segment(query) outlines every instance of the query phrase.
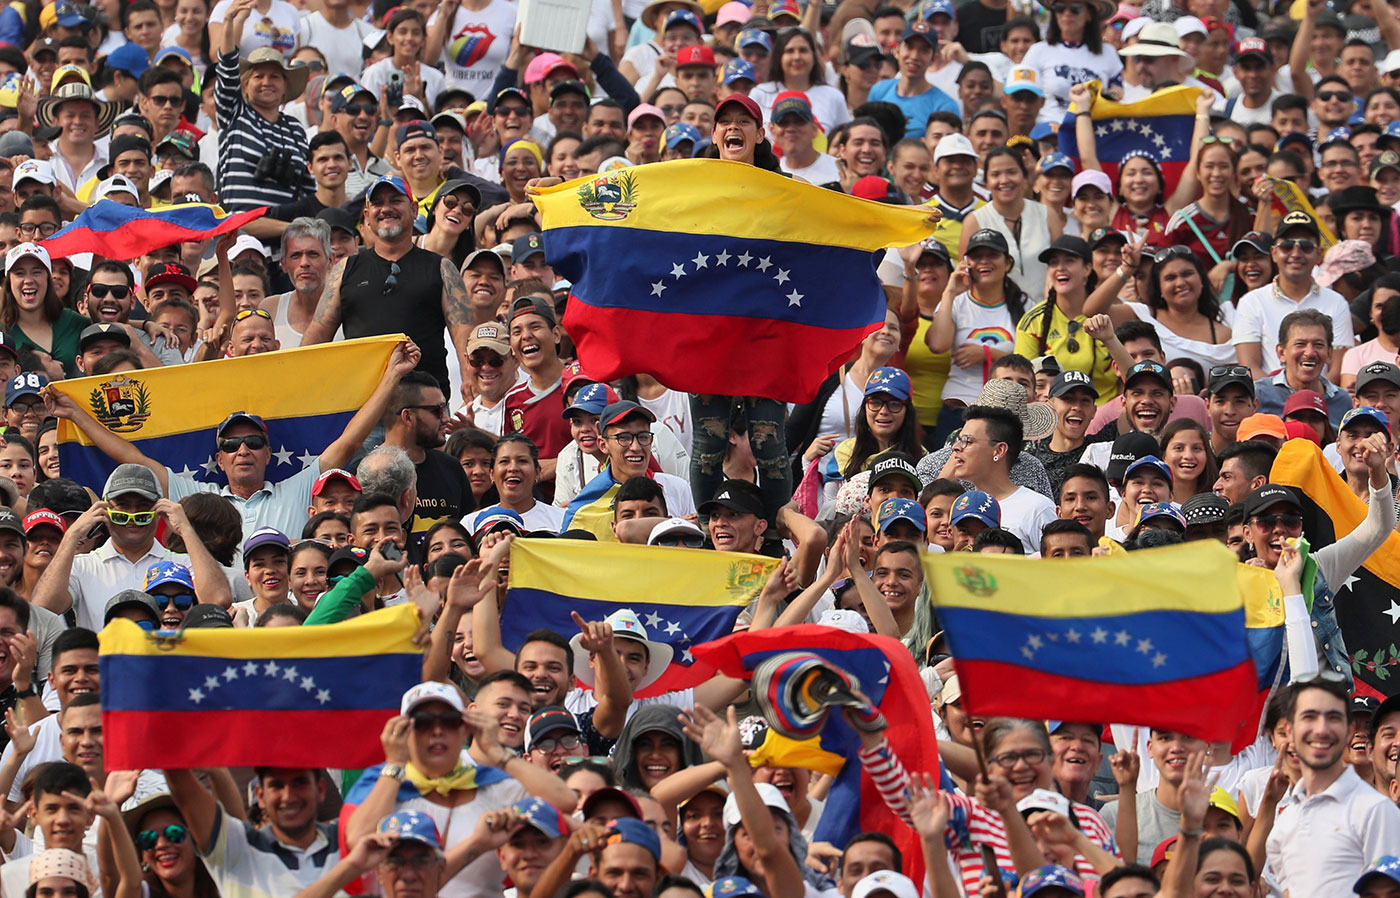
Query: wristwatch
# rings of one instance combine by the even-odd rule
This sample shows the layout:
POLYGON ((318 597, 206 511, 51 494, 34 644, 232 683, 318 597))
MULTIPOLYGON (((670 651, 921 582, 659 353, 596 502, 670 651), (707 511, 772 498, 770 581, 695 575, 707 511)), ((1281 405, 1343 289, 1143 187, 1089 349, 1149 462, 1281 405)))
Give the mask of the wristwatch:
POLYGON ((34 683, 31 682, 30 686, 23 690, 16 690, 16 695, 21 699, 35 696, 39 694, 34 683))
POLYGON ((392 763, 386 763, 381 769, 379 776, 390 778, 400 782, 404 781, 406 774, 406 770, 404 764, 392 763))

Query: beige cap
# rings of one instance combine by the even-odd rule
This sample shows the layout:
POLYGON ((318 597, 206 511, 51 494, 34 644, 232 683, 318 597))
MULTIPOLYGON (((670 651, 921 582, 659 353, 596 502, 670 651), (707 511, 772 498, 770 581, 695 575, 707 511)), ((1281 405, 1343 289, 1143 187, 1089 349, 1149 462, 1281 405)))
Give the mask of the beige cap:
POLYGON ((468 344, 467 350, 469 355, 479 348, 487 348, 504 357, 510 355, 510 348, 505 326, 497 323, 485 323, 477 326, 474 330, 468 344))
POLYGON ((958 701, 961 697, 961 689, 958 675, 955 673, 944 682, 939 698, 939 707, 942 707, 952 702, 958 701))

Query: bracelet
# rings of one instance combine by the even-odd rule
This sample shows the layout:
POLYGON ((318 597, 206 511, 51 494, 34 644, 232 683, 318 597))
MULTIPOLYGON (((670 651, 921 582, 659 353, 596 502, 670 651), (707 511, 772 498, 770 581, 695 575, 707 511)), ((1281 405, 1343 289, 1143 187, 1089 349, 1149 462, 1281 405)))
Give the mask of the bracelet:
POLYGON ((1180 835, 1185 838, 1197 838, 1203 835, 1203 829, 1188 830, 1180 829, 1180 835))
POLYGON ((389 127, 393 124, 392 120, 379 120, 378 125, 382 127, 389 127))
POLYGON ((1115 270, 1115 274, 1120 280, 1127 281, 1129 278, 1129 276, 1121 265, 1115 270))

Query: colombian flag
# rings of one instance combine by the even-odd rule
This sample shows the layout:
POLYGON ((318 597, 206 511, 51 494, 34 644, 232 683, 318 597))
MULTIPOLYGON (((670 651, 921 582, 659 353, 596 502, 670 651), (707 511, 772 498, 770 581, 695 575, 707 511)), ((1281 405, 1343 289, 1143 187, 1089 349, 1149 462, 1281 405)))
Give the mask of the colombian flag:
MULTIPOLYGON (((267 478, 274 483, 303 470, 342 430, 377 387, 391 352, 406 337, 391 334, 236 358, 53 382, 52 388, 66 394, 111 431, 136 444, 148 457, 162 462, 178 473, 218 483, 224 478, 216 464, 214 430, 231 412, 243 410, 265 419, 273 451, 267 478)), ((59 419, 58 446, 65 475, 86 483, 102 483, 116 464, 88 441, 71 421, 59 419)))
POLYGON ((674 652, 671 664, 656 682, 637 693, 642 698, 699 685, 714 675, 712 666, 697 663, 692 648, 731 633, 740 612, 757 597, 778 560, 754 555, 706 550, 528 538, 515 540, 511 548, 509 585, 501 615, 502 643, 509 651, 519 650, 529 632, 544 627, 565 635, 578 632, 569 612, 576 611, 587 621, 601 620, 614 612, 628 607, 638 615, 651 640, 669 644, 674 652))
POLYGON ((940 621, 944 624, 970 713, 986 716, 1119 721, 1187 733, 1211 741, 1231 741, 1257 699, 1259 679, 1247 642, 1245 613, 1235 575, 1236 556, 1217 542, 1198 542, 1102 558, 1042 560, 994 556, 928 555, 923 559, 940 621))
POLYGON ((62 258, 81 253, 91 253, 107 258, 124 259, 135 258, 155 249, 182 242, 203 240, 235 230, 266 214, 267 207, 231 214, 216 205, 189 203, 165 206, 154 210, 140 209, 112 201, 100 201, 86 209, 72 222, 42 242, 53 258, 62 258))
MULTIPOLYGON (((1157 164, 1165 178, 1164 199, 1174 190, 1190 157, 1196 101, 1200 88, 1181 86, 1164 89, 1134 103, 1123 104, 1101 97, 1097 82, 1091 82, 1090 88, 1094 93, 1091 114, 1096 138, 1097 156, 1104 171, 1116 185, 1120 161, 1131 153, 1147 153, 1157 164)), ((1068 113, 1058 131, 1060 151, 1077 160, 1081 158, 1076 134, 1074 113, 1068 113)))
MULTIPOLYGON (((937 744, 929 708, 929 698, 910 652, 901 642, 890 637, 857 633, 811 624, 734 634, 695 649, 695 656, 729 677, 751 680, 754 669, 772 655, 800 649, 814 653, 857 678, 861 691, 877 706, 889 724, 884 734, 893 752, 908 771, 940 775, 937 744)), ((813 838, 843 846, 859 831, 877 831, 891 835, 902 851, 908 876, 922 883, 921 851, 916 833, 890 811, 856 757, 861 745, 859 736, 835 710, 829 714, 817 739, 823 751, 841 765, 813 838)), ((770 764, 815 767, 811 762, 799 763, 796 758, 772 757, 770 764)), ((803 743, 792 743, 793 749, 811 752, 803 743)))
POLYGON ((386 720, 397 714, 402 694, 421 679, 421 651, 411 641, 418 627, 417 609, 410 604, 369 613, 347 622, 319 627, 218 630, 198 629, 178 633, 148 633, 125 619, 113 620, 101 633, 100 669, 104 682, 102 706, 106 761, 111 769, 253 766, 362 768, 383 760, 379 736, 386 720))
POLYGON ((585 369, 604 381, 645 371, 675 390, 703 394, 763 396, 790 402, 809 402, 827 376, 884 320, 886 299, 875 269, 885 247, 912 245, 932 234, 926 208, 885 205, 823 189, 745 164, 718 160, 675 160, 591 176, 546 189, 533 198, 543 215, 548 262, 574 285, 564 320, 585 369))
MULTIPOLYGON (((1327 583, 1334 597, 1337 617, 1349 655, 1358 694, 1386 696, 1400 692, 1400 652, 1395 635, 1395 623, 1400 617, 1400 534, 1392 532, 1380 549, 1373 553, 1345 583, 1327 583)), ((1269 481, 1297 488, 1304 498, 1304 532, 1315 551, 1354 531, 1367 515, 1366 505, 1352 493, 1314 444, 1305 440, 1287 440, 1274 462, 1269 481)))

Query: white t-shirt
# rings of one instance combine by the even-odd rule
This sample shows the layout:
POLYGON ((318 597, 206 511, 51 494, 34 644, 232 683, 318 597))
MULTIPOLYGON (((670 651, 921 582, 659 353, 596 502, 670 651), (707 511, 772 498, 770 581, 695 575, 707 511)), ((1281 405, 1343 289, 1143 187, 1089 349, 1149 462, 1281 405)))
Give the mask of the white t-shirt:
POLYGON ((1238 302, 1232 334, 1232 342, 1236 345, 1258 342, 1261 346, 1264 371, 1271 373, 1282 367, 1276 351, 1279 340, 1279 328, 1284 318, 1290 313, 1306 309, 1317 309, 1333 318, 1333 348, 1351 348, 1355 343, 1351 314, 1345 298, 1333 290, 1315 285, 1310 293, 1299 302, 1276 294, 1274 282, 1247 292, 1238 302))
POLYGON ((315 46, 325 55, 330 74, 347 73, 358 76, 364 66, 362 54, 364 38, 375 29, 363 19, 352 18, 348 26, 340 28, 331 25, 320 11, 314 11, 302 18, 299 24, 298 35, 299 46, 315 46))
MULTIPOLYGON (((403 75, 394 65, 390 56, 364 69, 360 80, 363 85, 377 96, 383 93, 387 85, 391 73, 398 72, 403 75)), ((435 68, 424 64, 419 64, 419 74, 422 79, 427 106, 431 108, 445 85, 444 75, 435 68)))
POLYGON ((782 170, 811 184, 822 185, 838 181, 840 177, 840 170, 835 158, 825 153, 819 153, 813 163, 804 167, 798 168, 790 166, 786 157, 779 158, 782 170))
POLYGON ((1001 526, 1019 537, 1028 555, 1039 551, 1041 533, 1045 525, 1058 518, 1055 505, 1050 499, 1040 493, 1025 487, 1018 487, 1016 491, 1004 499, 999 500, 1001 512, 1001 526))
POLYGON ((688 456, 692 449, 692 419, 689 394, 667 389, 654 399, 638 398, 638 402, 656 416, 658 422, 662 423, 675 437, 688 456))
MULTIPOLYGON (((490 89, 508 54, 516 19, 517 5, 507 0, 492 0, 483 10, 475 11, 458 6, 449 34, 444 39, 443 58, 446 68, 446 83, 451 86, 464 88, 478 98, 489 98, 490 89)), ((438 20, 436 11, 428 22, 430 27, 438 20)))
MULTIPOLYGON (((1014 345, 1016 324, 1004 300, 996 305, 988 306, 974 300, 969 292, 964 292, 953 299, 953 316, 955 328, 954 348, 972 343, 1005 353, 1011 352, 1014 345)), ((984 361, 980 360, 969 368, 952 365, 942 394, 944 399, 957 399, 972 405, 977 399, 985 382, 984 361)))
MULTIPOLYGON (((525 524, 526 528, 529 532, 545 530, 558 533, 563 523, 563 510, 540 501, 536 501, 533 507, 528 511, 519 513, 525 524)), ((469 531, 474 532, 478 517, 484 513, 485 508, 466 515, 461 522, 469 531)))
POLYGON ((1084 45, 1072 48, 1059 44, 1052 46, 1042 41, 1031 46, 1022 62, 1022 66, 1036 69, 1040 75, 1040 81, 1045 93, 1045 101, 1037 121, 1060 123, 1068 110, 1069 91, 1074 85, 1093 80, 1100 80, 1105 88, 1122 85, 1123 63, 1114 48, 1108 45, 1103 46, 1099 54, 1094 54, 1084 45))
POLYGON ((661 48, 653 41, 650 40, 630 47, 624 52, 621 62, 630 63, 637 73, 637 80, 634 85, 640 84, 645 85, 646 81, 654 70, 656 60, 661 53, 661 48))
MULTIPOLYGON (((23 801, 21 787, 28 774, 36 767, 49 762, 63 759, 58 718, 56 711, 29 727, 35 738, 35 746, 21 763, 8 795, 10 801, 18 802, 23 801)), ((14 744, 7 744, 0 758, 0 765, 7 763, 14 755, 14 744)))
MULTIPOLYGON (((1241 96, 1235 99, 1233 106, 1229 113, 1229 118, 1236 123, 1246 126, 1254 124, 1270 124, 1272 114, 1271 109, 1273 101, 1284 94, 1276 90, 1271 92, 1266 102, 1258 108, 1248 108, 1245 104, 1245 99, 1241 96)), ((1223 115, 1230 100, 1221 97, 1213 107, 1213 111, 1223 115)))
MULTIPOLYGON (((265 47, 273 47, 289 57, 298 47, 298 35, 301 19, 301 12, 286 0, 272 0, 267 14, 261 13, 254 9, 243 29, 239 45, 240 56, 246 57, 254 50, 265 47)), ((225 23, 227 11, 233 0, 219 0, 209 15, 209 23, 225 23)))
MULTIPOLYGON (((829 85, 814 85, 803 91, 808 97, 814 114, 822 130, 828 134, 835 127, 851 120, 851 115, 844 96, 840 91, 829 85)), ((765 123, 769 121, 776 95, 789 89, 780 82, 770 81, 755 86, 750 93, 750 98, 754 100, 763 112, 765 123)))

